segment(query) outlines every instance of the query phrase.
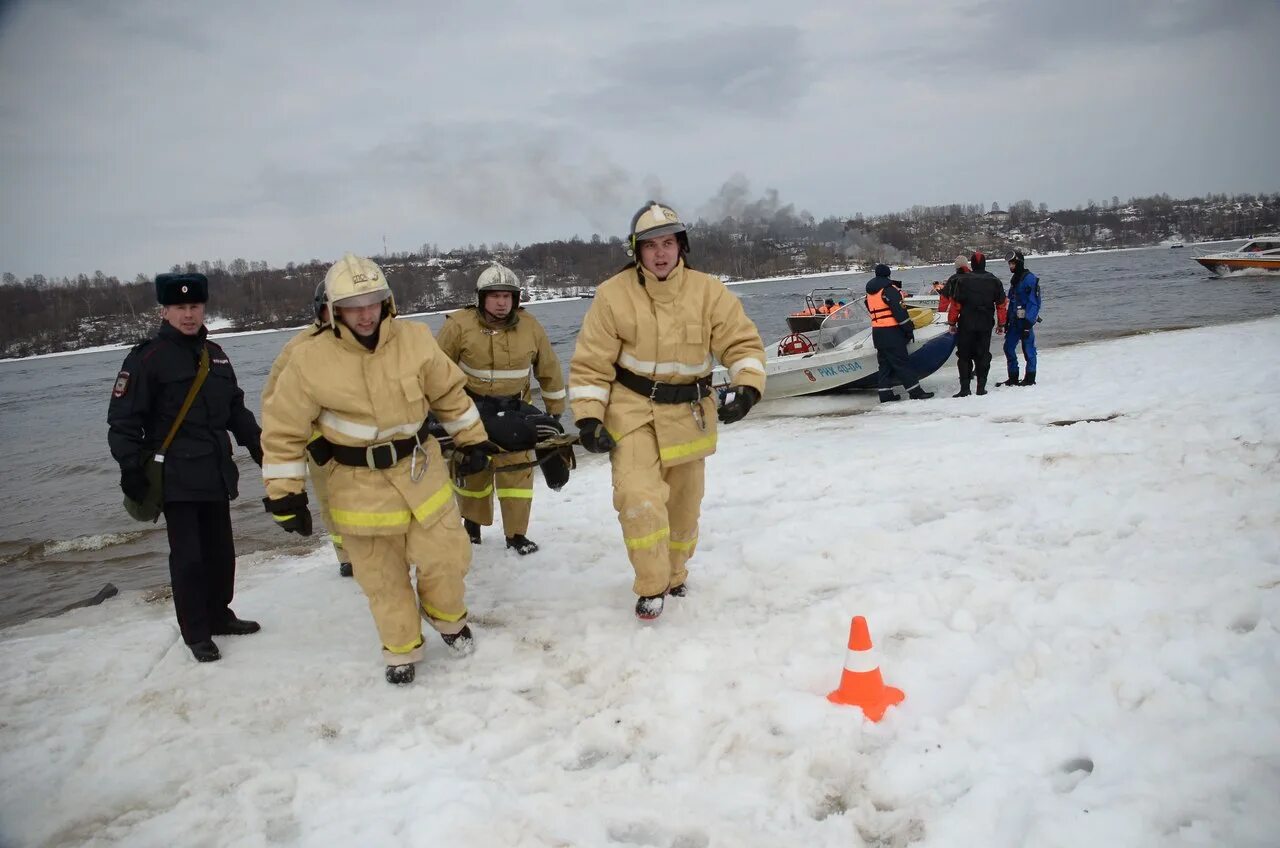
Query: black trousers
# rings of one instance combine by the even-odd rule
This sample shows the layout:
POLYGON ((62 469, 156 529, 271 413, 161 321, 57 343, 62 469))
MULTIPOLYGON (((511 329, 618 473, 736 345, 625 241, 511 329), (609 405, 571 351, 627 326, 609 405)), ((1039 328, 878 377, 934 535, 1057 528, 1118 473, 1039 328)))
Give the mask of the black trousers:
POLYGON ((210 639, 212 629, 234 617, 229 607, 234 592, 235 554, 228 500, 202 502, 165 502, 164 509, 170 551, 169 565, 176 617, 184 640, 188 645, 210 639))
POLYGON ((873 343, 877 351, 879 395, 882 400, 892 396, 895 380, 901 383, 908 392, 918 391, 919 387, 919 380, 909 361, 906 337, 902 330, 895 327, 873 329, 873 343))
POLYGON ((956 342, 959 375, 962 385, 967 386, 975 375, 979 384, 985 387, 988 377, 992 357, 990 350, 992 327, 962 327, 958 330, 956 342))

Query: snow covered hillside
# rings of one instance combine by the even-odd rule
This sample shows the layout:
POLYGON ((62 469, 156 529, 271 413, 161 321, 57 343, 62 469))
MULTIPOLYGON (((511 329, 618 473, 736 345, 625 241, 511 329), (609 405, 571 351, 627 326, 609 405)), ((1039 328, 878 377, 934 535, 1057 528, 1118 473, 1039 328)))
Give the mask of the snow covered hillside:
POLYGON ((455 661, 432 634, 415 684, 399 690, 384 683, 376 636, 359 587, 337 576, 331 553, 241 562, 235 611, 264 623, 258 636, 219 639, 224 661, 198 666, 181 643, 170 607, 133 596, 0 632, 0 845, 610 846, 1276 846, 1280 825, 1280 318, 1040 351, 1039 385, 956 400, 953 366, 926 381, 941 397, 880 408, 868 397, 767 403, 722 433, 720 452, 710 460, 701 538, 685 599, 670 599, 660 621, 641 626, 632 615, 631 576, 611 507, 608 463, 589 456, 561 495, 539 490, 530 534, 543 550, 528 559, 504 552, 495 529, 477 551, 468 585, 478 652, 455 661), (886 680, 907 693, 878 725, 824 697, 839 682, 850 618, 867 616, 886 680))

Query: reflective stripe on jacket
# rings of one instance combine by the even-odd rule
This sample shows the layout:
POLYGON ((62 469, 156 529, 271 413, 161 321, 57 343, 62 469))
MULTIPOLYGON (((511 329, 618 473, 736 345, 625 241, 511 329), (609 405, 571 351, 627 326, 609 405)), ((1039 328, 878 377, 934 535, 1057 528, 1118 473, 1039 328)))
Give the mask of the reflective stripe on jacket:
POLYGON ((473 306, 449 314, 437 340, 440 348, 467 375, 467 388, 475 394, 485 396, 519 396, 527 403, 531 397, 530 372, 537 377, 546 410, 549 414, 560 415, 564 412, 566 392, 560 363, 541 324, 523 309, 517 309, 510 324, 494 326, 485 320, 479 308, 473 306))
MULTIPOLYGON (((349 328, 341 327, 339 336, 326 332, 306 338, 293 347, 270 392, 263 399, 263 474, 268 497, 276 498, 303 491, 306 468, 304 452, 314 424, 334 444, 363 447, 414 434, 431 411, 460 446, 478 444, 487 438, 474 404, 464 391, 465 376, 440 350, 426 325, 388 319, 380 325, 378 345, 371 351, 362 346, 349 328)), ((411 520, 431 525, 452 500, 451 480, 435 438, 426 438, 417 454, 383 470, 329 463, 319 471, 325 475, 334 530, 345 535, 391 535, 406 532, 411 520)))
POLYGON ((705 397, 699 404, 659 404, 615 382, 615 364, 655 381, 688 385, 709 374, 716 359, 728 368, 731 383, 754 388, 763 395, 765 383, 764 351, 758 330, 745 313, 740 302, 717 277, 686 268, 682 260, 664 282, 644 270, 642 286, 632 265, 600 285, 583 323, 570 366, 569 397, 574 419, 599 418, 617 439, 645 425, 653 426, 663 466, 676 465, 710 455, 716 448, 717 423, 714 400, 705 397))

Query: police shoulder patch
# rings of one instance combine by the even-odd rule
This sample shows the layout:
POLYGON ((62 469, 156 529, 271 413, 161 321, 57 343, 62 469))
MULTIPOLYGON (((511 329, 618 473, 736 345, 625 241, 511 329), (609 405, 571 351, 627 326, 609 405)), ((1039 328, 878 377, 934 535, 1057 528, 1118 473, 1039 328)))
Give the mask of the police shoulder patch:
POLYGON ((121 370, 118 374, 113 387, 113 397, 117 398, 121 398, 127 393, 130 381, 130 373, 126 370, 121 370))

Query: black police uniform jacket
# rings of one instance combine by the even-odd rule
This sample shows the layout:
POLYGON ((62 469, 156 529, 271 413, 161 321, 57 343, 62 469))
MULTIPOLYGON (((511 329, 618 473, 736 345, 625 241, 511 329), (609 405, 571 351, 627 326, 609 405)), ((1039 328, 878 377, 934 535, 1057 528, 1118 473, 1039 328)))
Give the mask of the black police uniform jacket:
POLYGON ((260 428, 252 412, 245 407, 244 396, 227 355, 218 344, 207 340, 203 326, 196 336, 188 336, 166 323, 149 339, 134 347, 126 358, 114 385, 108 413, 110 451, 122 468, 139 467, 150 454, 158 450, 178 414, 197 373, 201 346, 208 346, 210 371, 168 450, 164 462, 164 501, 213 501, 237 498, 239 473, 233 458, 228 431, 235 435, 237 442, 255 452, 260 450, 260 428))

